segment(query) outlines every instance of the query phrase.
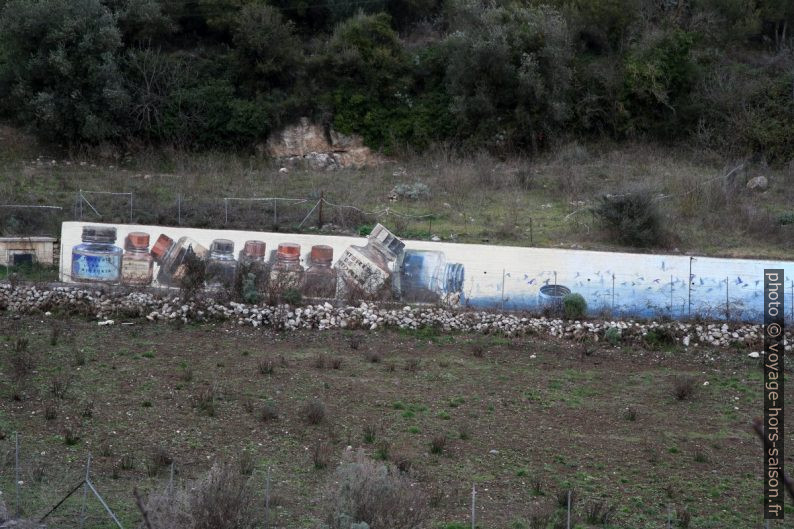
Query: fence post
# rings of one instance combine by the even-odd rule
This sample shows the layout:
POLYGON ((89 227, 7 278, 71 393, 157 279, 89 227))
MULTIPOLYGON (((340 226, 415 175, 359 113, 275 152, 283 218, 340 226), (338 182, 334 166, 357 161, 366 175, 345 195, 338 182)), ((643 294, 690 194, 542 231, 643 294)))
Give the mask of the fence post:
POLYGON ((270 492, 270 469, 269 465, 266 472, 265 491, 265 510, 264 529, 268 529, 269 525, 269 514, 270 492))
POLYGON ((729 278, 730 277, 726 276, 726 320, 730 320, 729 296, 729 278))
POLYGON ((670 286, 670 316, 672 319, 673 315, 673 311, 674 291, 674 287, 673 276, 671 273, 670 286))
POLYGON ((168 488, 168 494, 170 497, 173 493, 174 468, 174 461, 172 460, 170 467, 170 474, 168 488))
POLYGON ((471 529, 475 529, 476 525, 476 485, 474 484, 472 485, 471 500, 471 529))
POLYGON ((504 300, 505 280, 505 269, 503 268, 502 276, 501 295, 501 310, 504 311, 504 300))
POLYGON ((322 229, 323 223, 323 209, 324 195, 324 191, 320 191, 320 199, 318 205, 318 229, 322 229))
POLYGON ((534 245, 533 244, 533 222, 532 217, 529 218, 530 238, 530 246, 534 245))
POLYGON ((566 527, 567 529, 571 529, 571 490, 569 489, 567 493, 567 520, 566 527))
POLYGON ((89 484, 90 474, 91 455, 89 452, 87 459, 85 477, 83 489, 83 495, 80 518, 80 529, 84 528, 85 519, 85 515, 87 500, 87 496, 89 484))
POLYGON ((613 272, 612 277, 612 305, 611 309, 612 315, 610 316, 614 317, 615 313, 615 275, 613 272))
POLYGON ((21 496, 20 491, 19 450, 18 433, 19 432, 15 432, 15 475, 16 497, 16 517, 19 518, 21 514, 21 509, 20 500, 21 496))
POLYGON ((693 257, 689 257, 689 278, 687 281, 687 308, 686 312, 687 318, 692 318, 692 262, 696 259, 693 257))

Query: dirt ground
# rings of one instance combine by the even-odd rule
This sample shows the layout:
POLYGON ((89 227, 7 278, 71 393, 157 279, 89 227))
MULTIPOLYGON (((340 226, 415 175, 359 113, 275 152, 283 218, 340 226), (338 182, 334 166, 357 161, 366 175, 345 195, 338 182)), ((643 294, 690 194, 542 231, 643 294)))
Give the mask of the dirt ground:
MULTIPOLYGON (((80 319, 50 321, 43 317, 0 318, 0 457, 0 491, 10 511, 15 510, 14 431, 19 432, 21 511, 30 516, 41 516, 83 478, 88 453, 92 453, 91 479, 126 528, 141 523, 132 494, 133 486, 144 492, 167 487, 170 465, 153 457, 158 450, 173 458, 176 482, 199 476, 216 460, 254 456, 253 479, 264 507, 265 476, 270 468, 271 528, 317 528, 323 519, 322 493, 346 447, 361 448, 375 457, 409 460, 411 479, 426 492, 431 511, 427 527, 469 527, 471 485, 477 485, 477 525, 483 528, 530 528, 543 512, 559 517, 558 493, 573 488, 575 527, 597 527, 586 520, 586 510, 597 501, 616 509, 611 527, 659 529, 669 520, 681 527, 688 512, 692 528, 761 528, 762 452, 748 422, 762 413, 761 366, 743 350, 712 351, 701 348, 658 350, 576 343, 536 337, 445 335, 429 330, 411 333, 339 331, 280 334, 225 324, 173 325, 134 322, 103 327, 80 319), (302 410, 314 398, 325 404, 328 418, 320 425, 308 425, 302 410), (692 398, 679 401, 673 394, 674 380, 682 375, 694 377, 692 398), (332 446, 329 467, 317 470, 312 457, 319 442, 332 446), (12 365, 13 350, 25 349, 31 362, 27 370, 12 365), (441 454, 430 453, 431 439, 444 435, 447 444, 441 454), (260 412, 266 404, 276 407, 278 419, 263 422, 260 412), (275 367, 270 375, 259 370, 267 359, 275 367), (375 433, 365 439, 364 428, 370 426, 375 433), (200 402, 212 390, 213 400, 200 402)), ((77 527, 82 489, 49 517, 51 527, 77 527)), ((87 527, 114 527, 98 502, 89 497, 87 527)), ((793 405, 789 405, 786 418, 791 425, 793 405)))

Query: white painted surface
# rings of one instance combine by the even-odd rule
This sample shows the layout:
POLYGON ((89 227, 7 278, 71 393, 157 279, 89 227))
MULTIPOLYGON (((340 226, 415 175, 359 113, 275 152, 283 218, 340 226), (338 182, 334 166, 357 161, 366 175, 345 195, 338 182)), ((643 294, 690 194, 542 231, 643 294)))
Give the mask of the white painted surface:
MULTIPOLYGON (((763 269, 768 268, 785 268, 786 294, 790 296, 794 271, 794 262, 735 259, 649 254, 639 254, 450 243, 405 240, 406 249, 442 251, 448 262, 462 263, 465 268, 463 303, 473 306, 513 309, 537 309, 539 289, 545 284, 561 284, 585 296, 591 311, 602 309, 613 310, 617 314, 649 317, 666 315, 685 316, 689 313, 691 296, 691 313, 717 318, 726 316, 726 296, 731 317, 758 321, 761 315, 763 299, 763 269), (692 281, 688 286, 691 263, 692 281)), ((247 239, 263 240, 271 257, 280 242, 293 242, 301 245, 302 262, 305 266, 312 244, 324 244, 333 247, 336 260, 349 245, 366 245, 366 238, 315 234, 298 234, 130 225, 118 224, 116 245, 123 246, 124 237, 131 231, 149 232, 152 245, 161 233, 176 239, 187 235, 208 248, 213 239, 226 238, 235 242, 235 256, 247 239)), ((82 226, 97 223, 65 222, 62 227, 61 280, 70 281, 71 248, 81 243, 82 226)))

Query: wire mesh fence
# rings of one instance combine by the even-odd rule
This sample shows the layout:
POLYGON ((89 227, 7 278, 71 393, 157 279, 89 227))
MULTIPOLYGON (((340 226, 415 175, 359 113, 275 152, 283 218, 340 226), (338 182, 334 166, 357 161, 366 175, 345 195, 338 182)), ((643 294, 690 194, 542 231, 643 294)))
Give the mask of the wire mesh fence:
MULTIPOLYGON (((0 454, 3 458, 0 468, 0 501, 4 502, 8 517, 44 524, 48 527, 91 529, 109 528, 117 529, 145 527, 143 516, 149 494, 165 500, 173 499, 178 488, 190 485, 207 474, 208 466, 174 460, 154 462, 155 454, 148 459, 137 460, 127 455, 115 454, 99 446, 97 454, 81 450, 72 452, 64 460, 63 455, 35 450, 23 436, 15 432, 0 442, 0 454)), ((258 522, 257 527, 270 528, 274 519, 272 501, 274 485, 273 470, 268 466, 260 469, 251 467, 243 476, 249 483, 253 496, 253 516, 258 522)), ((242 466, 243 457, 233 463, 242 466)))

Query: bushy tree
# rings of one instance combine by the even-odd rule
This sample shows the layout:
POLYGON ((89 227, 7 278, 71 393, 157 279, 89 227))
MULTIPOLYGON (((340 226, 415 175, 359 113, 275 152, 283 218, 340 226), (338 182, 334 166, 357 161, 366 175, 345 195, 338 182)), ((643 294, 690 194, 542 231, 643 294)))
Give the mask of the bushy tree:
POLYGON ((662 225, 662 218, 656 198, 648 189, 633 189, 619 194, 603 196, 595 207, 593 212, 618 243, 630 246, 643 247, 657 246, 661 245, 664 232, 662 225))
POLYGON ((710 65, 693 94, 699 120, 696 135, 697 140, 705 148, 739 157, 751 156, 765 159, 770 162, 784 163, 794 158, 794 102, 791 91, 794 84, 794 58, 780 60, 764 65, 748 65, 726 58, 721 58, 710 65))
POLYGON ((149 45, 163 41, 172 33, 175 27, 171 19, 164 13, 162 4, 157 0, 102 0, 103 4, 109 9, 116 19, 125 46, 137 46, 145 43, 149 45))
POLYGON ((376 15, 358 15, 345 21, 336 28, 329 41, 318 72, 323 84, 329 87, 330 94, 325 96, 326 103, 333 114, 333 124, 337 130, 347 133, 355 132, 363 135, 368 144, 378 147, 389 144, 391 132, 389 126, 395 119, 395 114, 404 113, 410 81, 408 77, 407 58, 396 33, 390 26, 390 18, 386 13, 376 15))
POLYGON ((694 122, 692 113, 687 108, 690 104, 692 90, 696 84, 699 71, 691 53, 694 42, 694 36, 679 29, 671 32, 652 35, 632 49, 625 62, 625 74, 624 89, 621 101, 624 114, 624 132, 631 134, 649 131, 658 133, 669 138, 679 136, 684 132, 693 128, 694 122))
POLYGON ((114 16, 99 0, 10 0, 0 14, 0 48, 5 59, 0 63, 0 77, 9 91, 3 99, 3 106, 21 123, 30 126, 43 136, 56 141, 93 143, 117 137, 122 132, 121 123, 128 106, 128 95, 122 86, 117 59, 123 41, 114 16))
POLYGON ((560 13, 548 7, 525 7, 514 4, 495 6, 473 0, 457 5, 449 15, 453 31, 447 38, 448 66, 446 72, 446 85, 453 101, 453 110, 458 122, 459 133, 492 146, 530 147, 534 152, 559 133, 569 115, 572 47, 567 25, 560 13))
POLYGON ((237 69, 238 84, 247 94, 252 95, 278 88, 291 88, 292 83, 300 76, 303 65, 302 43, 295 34, 293 24, 285 19, 276 8, 263 4, 248 4, 242 8, 235 22, 233 38, 237 69))

